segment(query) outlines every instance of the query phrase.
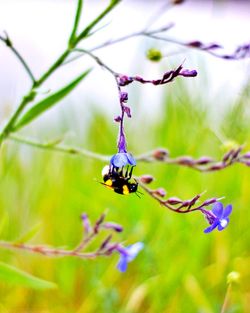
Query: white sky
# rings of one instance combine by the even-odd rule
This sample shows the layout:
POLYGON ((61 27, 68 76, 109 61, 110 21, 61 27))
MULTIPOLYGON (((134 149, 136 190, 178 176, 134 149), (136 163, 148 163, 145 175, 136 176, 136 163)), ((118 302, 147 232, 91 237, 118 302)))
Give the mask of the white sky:
MULTIPOLYGON (((188 87, 199 91, 204 97, 204 101, 210 104, 212 109, 216 108, 219 102, 222 107, 228 100, 237 99, 242 85, 249 76, 250 59, 242 61, 224 61, 200 52, 185 52, 165 59, 160 65, 146 61, 144 56, 146 48, 158 47, 165 53, 171 53, 180 49, 165 43, 136 38, 104 49, 96 52, 110 67, 117 71, 125 74, 140 75, 146 78, 159 78, 163 72, 177 66, 185 60, 185 67, 191 69, 197 69, 199 73, 195 83, 187 81, 188 87)), ((16 47, 25 58, 37 77, 43 73, 61 53, 65 49, 73 20, 76 1, 30 0, 0 0, 0 34, 5 29, 16 47)), ((219 6, 210 1, 197 1, 193 0, 169 10, 153 23, 153 29, 174 21, 177 26, 169 32, 168 36, 186 41, 191 40, 200 40, 206 42, 219 42, 231 52, 235 46, 243 43, 250 42, 250 1, 243 2, 237 1, 221 1, 219 6)), ((110 108, 110 115, 116 115, 119 109, 117 95, 113 79, 110 74, 99 68, 85 56, 84 58, 61 69, 41 88, 41 93, 59 88, 82 72, 91 65, 95 65, 95 71, 72 94, 72 109, 83 114, 85 101, 110 108)), ((110 38, 115 38, 142 29, 150 18, 163 7, 164 1, 139 1, 125 0, 100 24, 107 26, 87 42, 80 45, 85 48, 91 47, 110 38)), ((29 88, 29 81, 26 74, 9 49, 0 42, 0 121, 6 118, 29 88)), ((145 102, 145 107, 150 111, 157 112, 161 99, 161 95, 166 87, 140 86, 134 87, 136 94, 143 90, 143 97, 139 99, 145 102)), ((109 1, 93 1, 89 0, 84 2, 82 21, 82 28, 106 6, 109 1)), ((46 116, 55 116, 61 108, 55 108, 46 116)), ((136 100, 135 96, 131 95, 132 102, 136 100)))

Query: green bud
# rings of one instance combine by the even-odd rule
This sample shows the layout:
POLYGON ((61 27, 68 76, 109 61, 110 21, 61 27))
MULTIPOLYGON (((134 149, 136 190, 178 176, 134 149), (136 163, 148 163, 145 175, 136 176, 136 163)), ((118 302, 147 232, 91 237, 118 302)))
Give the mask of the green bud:
POLYGON ((152 48, 148 50, 146 56, 147 54, 147 58, 152 61, 155 62, 159 62, 162 58, 162 54, 160 50, 153 48, 152 48))
POLYGON ((227 282, 228 284, 237 283, 235 284, 239 283, 240 277, 240 273, 235 271, 230 272, 227 276, 227 282))

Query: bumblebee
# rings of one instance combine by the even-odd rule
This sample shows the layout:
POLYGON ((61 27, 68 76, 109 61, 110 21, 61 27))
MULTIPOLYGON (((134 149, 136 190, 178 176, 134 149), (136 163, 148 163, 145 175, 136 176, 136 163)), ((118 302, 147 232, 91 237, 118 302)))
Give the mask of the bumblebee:
POLYGON ((112 167, 107 165, 103 168, 102 173, 104 183, 101 183, 104 185, 108 188, 119 194, 126 195, 130 194, 131 193, 137 192, 138 186, 138 184, 135 180, 132 184, 130 181, 131 177, 132 179, 133 165, 129 171, 129 167, 128 166, 124 174, 124 168, 117 168, 112 166, 112 167))

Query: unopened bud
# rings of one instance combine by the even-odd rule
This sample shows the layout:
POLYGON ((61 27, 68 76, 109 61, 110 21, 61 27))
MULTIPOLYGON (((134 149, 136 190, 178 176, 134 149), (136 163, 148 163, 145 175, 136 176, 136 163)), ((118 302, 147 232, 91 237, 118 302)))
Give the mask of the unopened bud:
POLYGON ((122 120, 120 116, 116 116, 114 119, 115 122, 121 122, 121 120, 122 120))
POLYGON ((168 199, 167 202, 172 205, 174 205, 182 203, 182 200, 176 197, 172 197, 168 199))
POLYGON ((243 155, 241 156, 244 158, 250 159, 250 151, 249 151, 243 155))
POLYGON ((235 283, 239 283, 240 279, 240 273, 235 271, 230 272, 227 276, 227 282, 228 284, 235 283))
POLYGON ((207 206, 216 202, 217 202, 217 198, 212 198, 205 200, 203 204, 203 206, 207 206))
POLYGON ((232 157, 234 159, 236 159, 242 150, 244 148, 242 146, 238 147, 234 152, 233 150, 232 157))
POLYGON ((165 197, 166 193, 165 189, 163 188, 159 188, 155 190, 154 189, 153 193, 158 196, 161 197, 165 197))
POLYGON ((128 93, 126 92, 121 92, 120 95, 120 101, 122 102, 126 102, 128 99, 128 93))
POLYGON ((100 250, 101 250, 105 249, 112 238, 112 235, 109 235, 102 243, 99 249, 100 250))
POLYGON ((123 106, 123 111, 126 113, 127 117, 131 118, 131 111, 129 107, 124 105, 123 106))
POLYGON ((210 157, 204 156, 195 161, 196 164, 199 165, 204 165, 209 163, 213 161, 214 160, 210 157))
POLYGON ((212 171, 220 170, 224 168, 224 165, 220 163, 218 163, 213 165, 208 169, 212 171))
POLYGON ((196 48, 199 48, 203 46, 202 42, 198 41, 192 41, 186 44, 188 45, 188 46, 196 48))
POLYGON ((100 227, 104 220, 106 215, 103 213, 100 217, 96 222, 94 226, 94 232, 97 233, 98 233, 100 227))
POLYGON ((234 150, 232 149, 226 153, 223 157, 223 162, 227 162, 229 159, 230 158, 231 158, 234 152, 234 150))
POLYGON ((154 177, 150 175, 144 175, 140 176, 140 181, 145 184, 150 184, 154 179, 154 177))
POLYGON ((102 226, 102 227, 106 229, 110 229, 113 230, 117 232, 121 232, 123 231, 123 227, 120 225, 115 223, 109 222, 105 222, 107 223, 103 223, 102 226))
POLYGON ((152 48, 153 49, 150 49, 148 50, 146 55, 149 60, 155 62, 159 62, 162 58, 162 54, 160 50, 152 48))
POLYGON ((186 157, 182 157, 178 158, 178 164, 185 165, 193 165, 194 163, 194 162, 193 158, 192 158, 188 156, 184 156, 186 157))
POLYGON ((160 148, 158 149, 154 151, 153 150, 152 156, 157 160, 162 161, 166 159, 168 157, 169 153, 166 149, 160 148))
POLYGON ((128 75, 120 75, 119 78, 119 82, 118 80, 119 86, 125 86, 133 82, 133 78, 131 77, 126 76, 128 75))
POLYGON ((91 226, 90 221, 87 214, 85 213, 84 212, 81 216, 82 221, 85 233, 88 234, 91 230, 92 229, 91 226))

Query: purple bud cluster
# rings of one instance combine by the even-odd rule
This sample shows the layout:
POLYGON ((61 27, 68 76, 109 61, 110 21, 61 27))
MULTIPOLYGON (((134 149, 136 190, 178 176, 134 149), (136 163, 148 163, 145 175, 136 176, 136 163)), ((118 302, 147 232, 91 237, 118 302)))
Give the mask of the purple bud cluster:
POLYGON ((193 41, 186 43, 186 46, 196 48, 201 50, 206 51, 217 57, 222 58, 228 60, 238 60, 250 57, 250 43, 244 44, 239 46, 230 54, 222 54, 217 52, 218 50, 224 48, 219 44, 215 43, 211 43, 207 44, 200 41, 193 41))
MULTIPOLYGON (((133 244, 126 247, 120 243, 111 243, 112 238, 112 234, 110 234, 100 243, 99 247, 95 253, 93 253, 93 257, 100 255, 108 256, 115 252, 119 253, 120 257, 117 267, 121 272, 125 272, 127 268, 128 263, 134 260, 137 255, 143 248, 143 243, 139 242, 133 244)), ((78 248, 73 251, 77 252, 87 247, 85 246, 90 243, 91 240, 96 237, 101 230, 110 230, 119 233, 123 231, 123 227, 117 223, 109 222, 105 222, 105 213, 100 216, 92 227, 88 217, 85 213, 81 215, 85 236, 82 241, 78 248)))
POLYGON ((133 82, 134 81, 136 81, 143 84, 148 83, 150 83, 154 85, 161 85, 166 84, 172 81, 177 77, 179 76, 188 77, 193 77, 197 76, 197 71, 195 70, 191 70, 185 69, 184 70, 182 65, 181 65, 174 70, 166 71, 162 77, 162 78, 154 80, 147 80, 137 75, 138 76, 129 77, 125 75, 123 75, 119 76, 119 85, 121 86, 125 86, 133 82))
POLYGON ((212 158, 208 156, 203 156, 197 159, 190 156, 184 156, 173 158, 170 157, 168 151, 164 149, 160 148, 146 154, 137 157, 137 160, 141 161, 150 162, 158 161, 163 162, 170 164, 174 164, 189 167, 199 171, 215 171, 222 170, 227 167, 237 163, 245 164, 246 166, 250 166, 250 152, 248 152, 241 154, 243 147, 239 146, 240 147, 231 149, 222 156, 221 161, 216 161, 212 158))
POLYGON ((223 206, 217 198, 212 198, 205 200, 202 204, 196 205, 202 194, 195 195, 192 199, 188 200, 182 200, 177 197, 171 197, 167 199, 161 199, 166 196, 166 191, 162 188, 155 189, 151 189, 144 184, 149 184, 153 179, 147 181, 147 175, 138 178, 139 185, 151 196, 155 199, 163 206, 177 213, 188 213, 196 211, 200 212, 204 215, 210 226, 203 231, 207 234, 217 227, 221 231, 228 225, 229 221, 228 217, 231 213, 232 209, 232 205, 228 205, 223 212, 223 206), (204 209, 213 204, 212 210, 204 209))

